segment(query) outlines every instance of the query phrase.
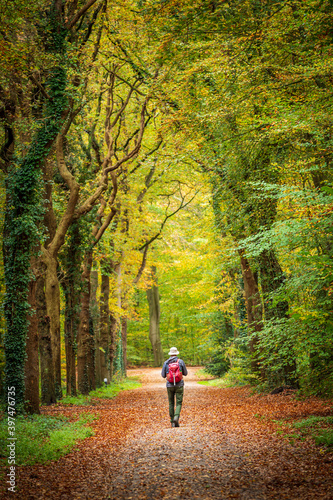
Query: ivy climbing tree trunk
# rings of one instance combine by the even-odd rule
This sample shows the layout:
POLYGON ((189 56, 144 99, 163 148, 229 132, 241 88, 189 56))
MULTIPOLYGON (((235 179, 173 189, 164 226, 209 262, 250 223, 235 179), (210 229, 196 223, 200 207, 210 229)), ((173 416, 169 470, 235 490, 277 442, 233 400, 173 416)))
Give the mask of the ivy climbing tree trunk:
MULTIPOLYGON (((6 295, 5 304, 6 332, 5 336, 6 374, 6 386, 15 387, 16 411, 23 411, 25 389, 24 384, 25 345, 28 328, 27 314, 28 310, 27 296, 30 277, 30 260, 33 248, 39 243, 43 204, 42 166, 51 149, 69 110, 66 89, 67 80, 65 58, 67 35, 71 34, 71 40, 75 39, 75 28, 97 0, 89 0, 78 7, 76 1, 69 6, 58 0, 53 0, 43 7, 43 29, 40 28, 40 20, 32 16, 29 37, 38 34, 32 45, 36 42, 40 49, 42 60, 47 60, 45 71, 47 78, 45 86, 34 80, 34 74, 40 72, 34 69, 34 62, 30 65, 33 69, 29 76, 39 88, 42 97, 38 102, 39 110, 37 114, 31 113, 31 123, 27 126, 25 121, 23 126, 30 129, 25 134, 32 137, 26 154, 17 159, 15 166, 11 160, 7 171, 6 186, 7 203, 5 214, 5 227, 4 250, 6 295), (37 24, 33 26, 34 18, 37 24)), ((13 127, 6 127, 7 151, 11 152, 15 140, 13 127)), ((51 318, 44 321, 51 329, 52 339, 58 326, 51 318)), ((45 399, 52 402, 54 396, 52 384, 47 383, 44 388, 51 391, 45 399)), ((50 283, 48 274, 46 286, 39 286, 38 296, 45 290, 48 292, 50 283)), ((50 356, 55 356, 55 365, 51 359, 51 366, 58 366, 59 353, 48 351, 50 356)), ((22 84, 15 101, 22 100, 20 96, 24 91, 22 84)), ((46 326, 39 317, 43 339, 46 326)), ((60 395, 59 377, 57 373, 57 390, 60 395)), ((31 102, 35 102, 35 97, 28 93, 31 102)), ((45 351, 42 341, 41 353, 45 351)), ((52 256, 56 258, 56 253, 51 252, 52 256)), ((99 11, 97 9, 95 19, 99 11)))
POLYGON ((154 358, 154 366, 160 366, 163 364, 164 358, 163 352, 161 344, 159 327, 160 317, 159 291, 158 289, 156 271, 156 267, 152 265, 151 270, 151 274, 153 281, 152 285, 146 291, 148 301, 149 305, 149 338, 152 346, 154 358))
MULTIPOLYGON (((44 219, 48 232, 48 238, 42 248, 42 253, 41 258, 45 267, 45 296, 47 307, 47 313, 50 320, 50 330, 52 346, 53 368, 55 382, 56 398, 62 398, 61 375, 61 349, 60 326, 60 286, 58 278, 58 254, 64 243, 66 234, 72 222, 74 213, 79 195, 79 186, 72 174, 68 170, 64 160, 63 146, 64 138, 72 121, 68 121, 58 135, 56 143, 56 153, 58 170, 69 191, 69 195, 66 208, 58 224, 57 225, 52 203, 52 193, 48 186, 48 182, 45 182, 46 188, 45 196, 48 201, 48 208, 46 211, 44 219)), ((49 166, 47 164, 43 175, 46 180, 50 178, 49 166)))
POLYGON ((47 118, 32 141, 29 151, 18 167, 13 169, 6 178, 7 202, 5 217, 5 231, 4 248, 6 292, 5 305, 6 328, 5 343, 6 367, 6 387, 15 387, 17 410, 22 411, 24 407, 25 381, 24 382, 25 345, 28 328, 27 316, 28 310, 27 296, 30 277, 30 261, 33 248, 38 244, 39 234, 39 223, 41 216, 41 165, 57 135, 62 121, 62 114, 65 104, 64 92, 66 81, 65 71, 61 68, 54 68, 49 86, 49 92, 52 97, 48 103, 46 114, 47 118))

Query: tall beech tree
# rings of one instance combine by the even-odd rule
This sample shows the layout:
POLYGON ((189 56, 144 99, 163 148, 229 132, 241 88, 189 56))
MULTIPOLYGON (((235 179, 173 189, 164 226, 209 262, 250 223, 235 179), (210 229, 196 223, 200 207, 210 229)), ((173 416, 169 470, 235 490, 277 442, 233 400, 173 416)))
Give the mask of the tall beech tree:
MULTIPOLYGON (((11 34, 5 41, 8 49, 18 50, 16 45, 23 47, 26 52, 32 38, 35 48, 38 44, 39 54, 32 53, 36 60, 41 52, 41 62, 50 60, 44 68, 37 64, 41 71, 41 78, 23 64, 19 69, 24 81, 30 80, 40 90, 39 105, 41 110, 37 119, 29 112, 29 120, 23 112, 21 123, 30 129, 31 142, 25 150, 17 146, 17 137, 20 124, 15 122, 18 116, 18 104, 23 102, 23 108, 32 94, 31 86, 27 85, 28 95, 22 96, 23 87, 18 84, 13 89, 10 77, 14 71, 12 67, 6 77, 9 87, 3 89, 4 109, 12 108, 11 117, 6 112, 6 140, 2 151, 3 167, 7 173, 6 182, 7 200, 4 247, 6 290, 5 308, 6 322, 5 350, 6 354, 6 386, 15 386, 18 411, 22 410, 24 403, 24 380, 25 342, 28 322, 27 315, 27 294, 30 275, 30 260, 32 252, 39 240, 39 222, 41 211, 40 189, 42 178, 42 165, 56 139, 68 110, 65 92, 67 82, 65 56, 68 49, 67 40, 68 35, 72 36, 77 24, 88 12, 96 0, 90 0, 79 9, 72 2, 63 9, 62 1, 44 2, 27 15, 30 6, 23 1, 19 8, 24 17, 19 20, 23 29, 23 41, 17 42, 16 33, 11 34), (40 36, 39 17, 46 19, 44 29, 40 36), (38 120, 43 117, 42 123, 38 120), (46 82, 40 80, 46 78, 46 82)), ((10 4, 5 11, 7 23, 15 15, 10 4)), ((19 81, 16 74, 12 81, 19 81)))

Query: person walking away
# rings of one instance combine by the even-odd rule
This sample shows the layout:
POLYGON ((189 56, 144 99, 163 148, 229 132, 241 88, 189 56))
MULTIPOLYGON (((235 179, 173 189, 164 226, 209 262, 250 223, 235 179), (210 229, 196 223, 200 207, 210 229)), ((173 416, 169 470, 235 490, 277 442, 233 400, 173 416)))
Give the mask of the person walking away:
POLYGON ((184 383, 183 376, 186 376, 188 372, 184 361, 176 357, 179 353, 176 347, 171 347, 169 354, 169 359, 164 362, 161 373, 162 377, 167 379, 166 385, 169 403, 169 413, 172 427, 179 427, 179 419, 182 405, 184 390, 184 383), (176 400, 176 410, 175 407, 175 398, 176 400))

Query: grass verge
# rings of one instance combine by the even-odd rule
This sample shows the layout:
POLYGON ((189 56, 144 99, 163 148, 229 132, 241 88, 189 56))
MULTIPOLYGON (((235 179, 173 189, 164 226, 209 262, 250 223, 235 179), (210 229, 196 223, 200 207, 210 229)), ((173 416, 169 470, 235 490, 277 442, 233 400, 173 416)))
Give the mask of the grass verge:
POLYGON ((99 399, 103 399, 114 398, 119 392, 127 390, 131 390, 137 388, 141 386, 140 382, 136 379, 132 378, 126 378, 109 384, 105 387, 102 387, 90 392, 89 395, 84 395, 80 394, 76 396, 67 396, 63 398, 59 402, 59 404, 64 405, 86 405, 97 404, 99 399))
MULTIPOLYGON (((95 415, 85 414, 80 416, 78 420, 74 422, 69 422, 65 416, 47 416, 43 415, 19 416, 15 417, 15 436, 17 439, 15 442, 15 457, 16 465, 32 465, 36 463, 42 464, 53 460, 57 460, 73 449, 77 442, 86 438, 94 434, 92 428, 86 425, 96 419, 95 415)), ((6 416, 0 421, 0 456, 2 461, 6 462, 8 457, 8 424, 6 416)))
POLYGON ((227 387, 227 384, 223 378, 217 378, 219 379, 205 380, 201 380, 197 382, 198 384, 207 386, 222 387, 227 387))
POLYGON ((213 379, 214 377, 209 373, 204 369, 206 368, 201 368, 195 371, 195 376, 199 379, 203 381, 208 381, 208 379, 213 379))
POLYGON ((231 368, 224 376, 220 378, 216 378, 212 380, 204 380, 197 382, 202 385, 220 387, 231 387, 242 386, 255 383, 256 376, 250 374, 245 371, 238 368, 231 368))
MULTIPOLYGON (((90 414, 84 413, 74 422, 62 415, 52 416, 41 415, 17 416, 15 420, 15 435, 16 439, 15 456, 16 465, 32 465, 37 463, 42 464, 56 460, 70 452, 78 442, 95 434, 88 424, 98 417, 90 414)), ((68 396, 59 401, 58 405, 91 405, 98 404, 98 399, 113 398, 121 391, 134 389, 142 385, 134 378, 126 378, 112 383, 105 387, 92 391, 88 395, 68 396)), ((0 464, 6 465, 8 457, 8 424, 7 417, 5 414, 0 421, 0 464)))

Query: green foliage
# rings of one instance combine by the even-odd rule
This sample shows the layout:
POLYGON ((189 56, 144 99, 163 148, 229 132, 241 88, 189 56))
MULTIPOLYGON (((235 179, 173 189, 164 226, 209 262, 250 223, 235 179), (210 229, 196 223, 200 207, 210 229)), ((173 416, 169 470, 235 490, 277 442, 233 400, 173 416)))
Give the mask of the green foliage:
MULTIPOLYGON (((258 384, 258 374, 251 373, 250 366, 251 359, 245 347, 244 349, 244 341, 246 338, 233 340, 230 340, 224 343, 221 347, 221 356, 224 361, 228 363, 228 370, 222 377, 212 381, 204 382, 204 385, 209 385, 224 386, 228 387, 233 386, 245 385, 249 384, 254 385, 258 384)), ((210 369, 206 368, 206 370, 214 375, 210 369)), ((213 370, 219 366, 217 363, 217 367, 213 366, 213 370)))
MULTIPOLYGON (((210 208, 208 201, 207 187, 203 184, 200 192, 191 203, 191 207, 178 212, 165 226, 160 239, 155 242, 149 254, 149 262, 157 266, 157 275, 161 309, 160 332, 163 351, 166 359, 171 346, 176 345, 186 364, 197 365, 207 361, 212 351, 212 344, 209 338, 212 322, 216 313, 217 305, 214 295, 215 284, 219 274, 219 265, 215 254, 216 247, 213 241, 213 231, 210 208)), ((130 364, 150 364, 153 360, 152 352, 148 337, 149 327, 149 318, 147 298, 145 289, 150 283, 149 273, 143 275, 142 280, 132 299, 132 312, 128 326, 128 359, 130 364)), ((196 182, 187 180, 188 172, 184 171, 178 174, 179 181, 175 182, 172 178, 165 186, 159 186, 161 195, 149 201, 146 218, 149 230, 153 235, 158 229, 166 211, 171 212, 179 207, 179 191, 188 198, 195 192, 196 182), (167 192, 176 193, 172 196, 167 192)), ((198 174, 197 183, 203 182, 202 176, 198 174)), ((176 158, 175 162, 182 161, 176 158)), ((165 175, 167 181, 168 171, 165 175)), ((151 197, 152 193, 146 195, 151 197)))
POLYGON ((225 357, 225 353, 220 350, 217 350, 219 351, 214 352, 209 363, 205 366, 206 371, 210 374, 217 377, 221 377, 223 375, 229 370, 230 366, 230 361, 225 357))
MULTIPOLYGON (((55 417, 37 415, 26 417, 18 416, 15 421, 15 434, 17 438, 16 445, 16 461, 17 465, 32 465, 36 463, 46 463, 50 461, 57 460, 71 451, 78 441, 82 440, 94 434, 92 429, 86 425, 90 423, 97 417, 87 414, 83 414, 76 422, 69 422, 68 418, 63 416, 55 417)), ((0 458, 7 458, 6 452, 8 440, 8 423, 6 418, 0 422, 0 449, 4 451, 0 458)))
POLYGON ((333 417, 327 416, 329 417, 322 417, 313 415, 303 420, 296 422, 293 423, 294 428, 299 429, 310 428, 317 427, 319 423, 320 424, 325 424, 330 425, 328 424, 333 424, 333 417))
POLYGON ((163 52, 164 60, 178 67, 172 73, 168 87, 177 105, 173 108, 171 121, 180 123, 183 144, 191 145, 191 156, 195 157, 211 182, 217 231, 224 246, 228 235, 229 258, 235 258, 242 247, 258 282, 263 314, 248 330, 250 344, 251 327, 258 333, 257 352, 267 384, 272 386, 298 378, 303 391, 332 394, 333 353, 332 348, 332 203, 330 187, 332 180, 332 95, 329 89, 332 69, 330 26, 331 2, 312 0, 293 3, 245 1, 240 3, 221 2, 210 6, 198 1, 165 3, 157 16, 153 14, 156 8, 153 2, 145 2, 147 20, 157 33, 169 34, 163 52))
POLYGON ((333 446, 333 431, 332 427, 333 421, 333 416, 327 416, 325 417, 312 415, 299 421, 288 422, 284 420, 273 421, 281 428, 277 433, 288 439, 293 443, 294 439, 300 439, 304 441, 306 438, 310 437, 315 441, 316 445, 323 445, 329 447, 333 446), (292 429, 296 429, 300 431, 299 435, 291 432, 292 429))
POLYGON ((332 447, 333 445, 333 429, 323 429, 318 433, 320 434, 314 435, 315 444, 319 445, 324 445, 328 447, 332 447))

